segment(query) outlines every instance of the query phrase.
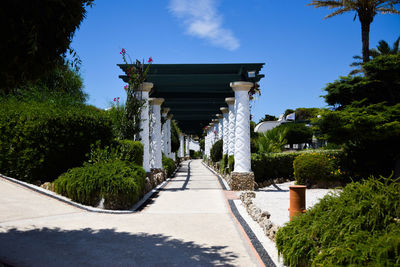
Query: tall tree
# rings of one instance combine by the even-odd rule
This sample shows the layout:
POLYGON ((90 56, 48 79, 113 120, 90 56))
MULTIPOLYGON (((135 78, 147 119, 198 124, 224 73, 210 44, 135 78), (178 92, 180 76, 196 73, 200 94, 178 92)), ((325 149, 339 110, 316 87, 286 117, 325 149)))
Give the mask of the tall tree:
POLYGON ((93 5, 93 0, 14 0, 10 1, 3 1, 0 10, 0 31, 2 34, 2 40, 0 43, 1 59, 0 68, 0 93, 7 94, 27 82, 33 82, 40 78, 45 73, 51 71, 59 64, 69 47, 75 31, 79 26, 85 16, 87 7, 93 5))
POLYGON ((322 0, 318 1, 314 0, 308 5, 314 6, 316 8, 323 7, 327 7, 331 9, 335 9, 335 11, 325 17, 325 19, 331 17, 349 12, 355 12, 354 21, 358 17, 361 24, 362 40, 362 50, 363 62, 365 63, 369 61, 370 50, 369 49, 369 39, 370 25, 373 21, 375 15, 380 14, 396 14, 400 15, 400 11, 398 9, 400 4, 400 0, 322 0))

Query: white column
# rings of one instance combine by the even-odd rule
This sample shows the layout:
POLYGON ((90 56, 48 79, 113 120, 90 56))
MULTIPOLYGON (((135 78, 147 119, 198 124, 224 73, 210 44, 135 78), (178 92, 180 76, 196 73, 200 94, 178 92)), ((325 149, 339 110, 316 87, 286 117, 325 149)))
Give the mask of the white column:
POLYGON ((221 140, 222 140, 223 136, 223 115, 219 114, 216 114, 216 115, 218 119, 218 129, 219 127, 218 135, 218 139, 221 140))
POLYGON ((172 153, 171 144, 171 122, 173 115, 171 114, 169 114, 167 118, 168 118, 167 123, 167 143, 168 157, 169 157, 175 160, 173 157, 172 153))
POLYGON ((223 155, 228 154, 229 135, 229 127, 228 129, 229 121, 229 112, 228 108, 224 107, 221 107, 220 109, 223 115, 223 155))
POLYGON ((225 100, 228 105, 229 113, 228 118, 229 123, 228 130, 228 136, 229 134, 228 141, 228 154, 229 156, 234 155, 235 147, 235 113, 234 108, 235 98, 231 97, 233 98, 226 98, 225 100))
POLYGON ((151 116, 152 116, 151 123, 151 147, 150 145, 151 150, 150 167, 153 169, 162 169, 162 162, 161 129, 161 105, 165 100, 162 98, 150 98, 149 101, 152 109, 151 116))
POLYGON ((248 92, 254 84, 249 82, 232 82, 230 85, 233 89, 235 93, 235 110, 236 114, 235 145, 235 151, 234 155, 235 159, 234 172, 239 173, 247 173, 251 172, 251 161, 250 138, 250 121, 249 98, 248 92))
POLYGON ((182 158, 183 156, 184 158, 184 136, 181 132, 179 139, 180 137, 180 145, 178 153, 178 157, 182 158))
POLYGON ((140 128, 142 129, 139 134, 139 137, 143 145, 143 167, 146 172, 150 172, 150 156, 149 133, 149 102, 148 104, 149 97, 149 93, 152 87, 153 87, 153 83, 143 82, 135 92, 135 96, 139 99, 144 101, 144 105, 141 109, 140 120, 140 128))
POLYGON ((218 138, 219 134, 219 120, 217 119, 213 119, 214 124, 213 129, 214 129, 213 133, 214 131, 213 136, 213 144, 219 140, 218 138))
POLYGON ((185 141, 185 145, 186 143, 185 148, 185 156, 189 156, 190 155, 189 150, 190 136, 186 136, 185 141))
POLYGON ((166 157, 167 155, 168 157, 168 151, 167 147, 168 141, 168 132, 167 119, 167 115, 169 111, 169 108, 163 108, 162 111, 162 117, 164 121, 164 124, 162 124, 162 134, 161 145, 162 151, 166 157))

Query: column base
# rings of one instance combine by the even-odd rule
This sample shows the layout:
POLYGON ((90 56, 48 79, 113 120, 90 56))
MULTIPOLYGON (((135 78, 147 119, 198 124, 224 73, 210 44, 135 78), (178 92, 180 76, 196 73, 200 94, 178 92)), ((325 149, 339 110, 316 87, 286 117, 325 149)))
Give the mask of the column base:
POLYGON ((166 171, 163 169, 151 169, 151 172, 148 172, 146 173, 145 188, 146 193, 150 191, 158 185, 164 181, 165 181, 166 177, 166 171))
POLYGON ((254 173, 252 172, 242 173, 236 172, 232 172, 229 181, 229 185, 231 189, 232 190, 237 191, 250 190, 254 190, 254 181, 255 183, 254 177, 254 173))

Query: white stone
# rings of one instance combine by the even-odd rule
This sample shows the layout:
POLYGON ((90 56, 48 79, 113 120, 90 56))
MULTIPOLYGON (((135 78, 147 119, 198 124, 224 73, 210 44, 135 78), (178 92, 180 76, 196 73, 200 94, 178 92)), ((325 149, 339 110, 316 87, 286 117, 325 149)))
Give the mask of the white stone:
POLYGON ((144 100, 144 104, 141 109, 140 120, 140 128, 142 129, 139 134, 139 137, 143 145, 143 167, 146 172, 150 172, 150 155, 149 132, 149 105, 148 101, 149 97, 149 92, 153 86, 153 83, 149 83, 145 82, 140 85, 138 89, 135 93, 135 97, 140 100, 144 100))
POLYGON ((247 173, 251 172, 251 161, 250 138, 250 118, 249 101, 249 97, 248 93, 254 84, 250 82, 233 82, 230 84, 233 89, 235 93, 235 110, 236 114, 235 119, 236 124, 235 129, 235 149, 234 158, 235 156, 234 172, 241 173, 247 173))
POLYGON ((234 107, 235 99, 233 98, 226 98, 225 100, 228 105, 229 112, 228 119, 229 126, 228 127, 228 154, 229 156, 234 155, 235 147, 235 114, 234 107))
POLYGON ((180 145, 178 153, 178 157, 182 158, 183 156, 184 158, 184 137, 182 133, 181 134, 179 138, 181 139, 179 139, 180 141, 180 145))
POLYGON ((220 109, 223 115, 223 151, 223 155, 228 154, 229 135, 229 109, 225 107, 221 108, 220 109))
POLYGON ((149 98, 149 102, 151 105, 152 110, 151 115, 151 144, 150 149, 151 153, 150 162, 150 167, 153 169, 162 169, 162 162, 161 129, 161 105, 165 100, 162 98, 149 98))

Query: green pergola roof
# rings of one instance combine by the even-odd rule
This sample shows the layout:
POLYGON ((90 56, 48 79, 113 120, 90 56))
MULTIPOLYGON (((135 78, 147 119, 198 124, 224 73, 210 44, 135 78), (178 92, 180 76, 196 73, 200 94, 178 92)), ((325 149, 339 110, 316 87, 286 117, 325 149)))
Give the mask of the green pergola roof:
MULTIPOLYGON (((234 96, 233 90, 230 86, 230 82, 245 81, 257 82, 265 76, 258 73, 265 63, 239 63, 235 64, 152 64, 146 80, 147 82, 151 82, 155 85, 150 93, 150 97, 160 97, 166 99, 162 107, 169 107, 170 111, 182 131, 187 134, 200 134, 202 130, 215 116, 215 114, 220 113, 220 107, 226 106, 225 98, 234 96), (254 71, 255 77, 250 78, 248 73, 254 71)), ((128 65, 124 64, 117 65, 126 73, 128 65)), ((119 75, 120 78, 127 82, 127 75, 119 75)))

